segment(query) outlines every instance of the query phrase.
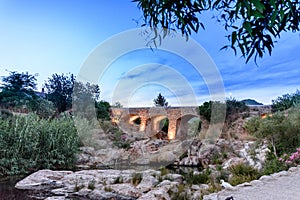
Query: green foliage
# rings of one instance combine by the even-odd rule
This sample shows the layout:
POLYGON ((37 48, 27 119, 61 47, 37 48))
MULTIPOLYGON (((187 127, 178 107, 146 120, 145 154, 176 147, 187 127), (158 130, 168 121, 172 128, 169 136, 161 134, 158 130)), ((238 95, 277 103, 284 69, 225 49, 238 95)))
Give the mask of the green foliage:
POLYGON ((78 192, 85 187, 83 184, 81 184, 79 185, 77 180, 76 180, 74 188, 74 192, 78 192))
POLYGON ((53 103, 52 102, 47 100, 48 99, 40 98, 37 101, 37 103, 33 109, 32 109, 39 117, 47 119, 53 116, 55 112, 55 108, 53 103))
POLYGON ((232 176, 229 180, 229 183, 233 185, 234 186, 245 182, 249 182, 253 180, 256 180, 260 175, 259 171, 251 166, 242 163, 240 164, 234 165, 229 168, 229 170, 232 174, 232 176))
POLYGON ((288 169, 287 165, 286 165, 282 162, 280 162, 278 158, 274 156, 275 155, 270 153, 267 157, 267 159, 263 167, 262 172, 263 175, 268 175, 282 171, 288 169))
POLYGON ((232 122, 238 118, 240 113, 249 111, 249 108, 246 106, 244 102, 235 100, 236 99, 228 99, 227 98, 226 103, 227 104, 216 101, 213 101, 205 102, 200 106, 199 107, 199 111, 200 115, 204 116, 208 121, 218 122, 221 121, 224 116, 227 123, 231 123, 232 122), (214 111, 213 116, 210 115, 212 115, 212 111, 214 111), (226 114, 224 114, 224 111, 226 111, 226 114))
POLYGON ((95 106, 96 108, 96 113, 97 111, 97 102, 95 102, 99 99, 100 91, 99 86, 97 85, 92 84, 88 83, 84 83, 76 81, 75 83, 74 81, 74 86, 72 96, 72 103, 73 107, 72 108, 75 115, 89 119, 92 119, 95 115, 95 106))
POLYGON ((46 97, 49 101, 53 102, 54 105, 57 110, 58 114, 67 110, 71 108, 72 106, 72 94, 74 86, 75 78, 73 74, 66 75, 62 74, 63 75, 53 74, 51 78, 48 78, 48 80, 45 84, 46 90, 47 92, 46 97))
POLYGON ((143 175, 140 173, 133 173, 132 176, 132 184, 136 186, 142 181, 143 175))
POLYGON ((200 115, 204 116, 206 120, 210 121, 211 119, 211 106, 213 102, 211 101, 207 102, 205 102, 200 106, 199 107, 199 111, 200 115))
POLYGON ((260 116, 256 116, 254 117, 253 117, 247 121, 245 125, 245 129, 250 133, 252 134, 256 133, 259 129, 260 124, 262 119, 261 118, 260 116))
POLYGON ((104 189, 106 192, 112 192, 112 188, 109 186, 105 186, 104 189))
POLYGON ((102 101, 94 103, 96 104, 96 113, 97 119, 106 120, 110 120, 110 109, 111 107, 109 103, 105 101, 102 101))
MULTIPOLYGON (((223 154, 219 153, 221 152, 215 151, 214 151, 211 156, 211 160, 212 164, 222 164, 223 160, 223 154)), ((224 155, 226 155, 225 153, 224 155)))
POLYGON ((217 123, 218 122, 222 122, 224 119, 226 115, 226 104, 218 101, 208 101, 210 102, 205 102, 200 106, 199 107, 199 111, 200 115, 204 116, 206 120, 210 121, 211 122, 217 123))
POLYGON ((122 108, 123 106, 120 102, 116 102, 110 107, 117 108, 122 108))
POLYGON ((9 119, 13 117, 13 113, 10 111, 6 109, 0 109, 0 118, 3 120, 9 119))
POLYGON ((119 176, 114 180, 114 184, 124 183, 122 182, 124 182, 122 177, 119 177, 119 176))
POLYGON ((256 137, 260 139, 267 139, 272 146, 271 150, 272 150, 275 156, 281 155, 284 153, 289 153, 291 152, 300 145, 300 123, 299 125, 300 117, 300 107, 295 105, 289 112, 288 116, 284 116, 283 112, 277 112, 271 117, 267 117, 266 119, 262 119, 256 118, 252 119, 247 122, 245 127, 248 132, 256 137))
POLYGON ((158 107, 168 107, 168 103, 165 98, 165 97, 161 95, 161 94, 160 92, 156 99, 153 100, 155 106, 158 107))
POLYGON ((247 112, 249 112, 249 110, 248 106, 246 106, 245 102, 234 100, 236 99, 227 99, 226 102, 226 122, 227 120, 229 124, 230 123, 234 121, 238 118, 240 113, 247 112))
POLYGON ((97 85, 75 81, 75 78, 73 74, 66 75, 62 74, 63 75, 53 74, 51 78, 49 78, 45 85, 47 91, 46 98, 53 103, 56 109, 56 115, 60 114, 60 113, 72 108, 75 115, 79 117, 84 117, 90 120, 95 114, 95 106, 96 108, 97 117, 109 119, 109 111, 106 110, 107 105, 102 102, 96 103, 99 98, 100 92, 99 86, 97 85))
POLYGON ((96 181, 94 180, 90 181, 89 180, 88 187, 87 188, 91 190, 94 190, 95 189, 95 185, 96 181))
POLYGON ((126 149, 130 148, 130 141, 128 140, 128 136, 119 129, 118 126, 113 125, 111 121, 101 121, 100 124, 101 127, 106 134, 110 134, 112 140, 114 145, 117 147, 126 149))
POLYGON ((170 173, 168 169, 165 167, 161 168, 160 167, 161 176, 162 176, 166 175, 170 173))
POLYGON ((129 149, 130 147, 130 143, 127 139, 127 137, 124 133, 119 130, 117 130, 114 134, 113 144, 118 147, 120 148, 129 149))
MULTIPOLYGON (((188 37, 193 32, 198 32, 200 27, 204 29, 203 21, 201 21, 201 14, 208 12, 212 14, 216 20, 224 25, 224 29, 231 32, 227 37, 230 43, 221 49, 232 48, 236 54, 238 49, 243 57, 247 58, 246 63, 255 54, 255 62, 258 55, 261 58, 267 52, 271 54, 274 44, 273 40, 280 37, 281 31, 299 31, 300 11, 300 5, 298 0, 284 1, 263 1, 253 0, 245 1, 221 0, 173 1, 169 0, 163 1, 133 0, 142 11, 145 23, 142 26, 149 26, 153 28, 164 28, 163 33, 163 38, 172 30, 180 30, 181 34, 188 37)), ((151 38, 161 40, 161 34, 154 30, 155 35, 151 38)))
POLYGON ((175 191, 169 190, 168 193, 170 196, 172 200, 189 200, 191 199, 191 195, 187 190, 185 185, 183 184, 181 184, 177 186, 177 191, 175 191))
POLYGON ((194 172, 195 171, 191 170, 187 173, 183 174, 184 178, 188 184, 206 184, 208 183, 210 179, 211 171, 209 169, 205 169, 207 170, 204 170, 198 174, 194 174, 194 172))
POLYGON ((2 77, 2 83, 0 95, 0 105, 7 108, 14 108, 12 107, 20 108, 22 107, 32 111, 37 110, 38 102, 40 98, 34 91, 36 88, 36 80, 35 75, 31 75, 26 72, 27 73, 10 72, 9 76, 5 77, 2 77))
POLYGON ((76 129, 73 121, 69 118, 64 118, 52 120, 44 119, 39 118, 36 114, 30 114, 26 116, 14 116, 8 120, 0 118, 0 176, 23 174, 40 169, 48 168, 49 169, 69 169, 73 167, 75 162, 75 156, 78 151, 78 146, 79 142, 76 129))
POLYGON ((291 94, 286 94, 282 96, 277 98, 276 100, 272 100, 272 112, 283 111, 288 109, 292 107, 292 106, 300 103, 300 92, 298 89, 295 93, 291 94))

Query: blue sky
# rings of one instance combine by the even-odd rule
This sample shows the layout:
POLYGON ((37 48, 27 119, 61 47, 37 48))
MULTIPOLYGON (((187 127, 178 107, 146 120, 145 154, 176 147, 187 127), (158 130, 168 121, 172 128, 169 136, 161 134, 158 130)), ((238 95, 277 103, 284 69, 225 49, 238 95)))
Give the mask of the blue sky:
MULTIPOLYGON (((41 88, 45 80, 54 73, 66 73, 70 72, 78 75, 84 64, 94 50, 113 36, 132 29, 140 28, 136 22, 141 16, 141 12, 137 9, 136 4, 126 0, 115 0, 111 1, 97 0, 66 0, 62 1, 56 0, 0 0, 0 76, 6 76, 9 71, 28 72, 33 74, 38 73, 38 87, 41 88)), ((172 106, 200 104, 204 101, 211 99, 211 95, 204 77, 195 70, 192 65, 183 58, 162 50, 152 50, 146 47, 140 50, 134 50, 113 61, 98 80, 101 90, 101 98, 112 103, 119 101, 126 106, 152 106, 154 98, 161 92, 172 106)), ((222 46, 227 44, 226 33, 221 25, 215 22, 209 14, 202 17, 207 30, 202 30, 197 34, 193 34, 191 38, 204 48, 214 62, 223 81, 226 97, 233 97, 239 100, 249 98, 255 99, 265 104, 270 104, 271 100, 286 93, 293 93, 299 88, 300 62, 300 40, 299 33, 284 33, 275 45, 272 56, 265 55, 264 59, 259 59, 257 67, 252 61, 246 64, 244 59, 234 55, 233 51, 218 51, 222 46)), ((118 48, 123 48, 117 44, 106 51, 118 52, 118 48)), ((128 38, 128 45, 135 42, 133 39, 128 38)), ((192 54, 194 49, 190 49, 188 54, 192 54)))

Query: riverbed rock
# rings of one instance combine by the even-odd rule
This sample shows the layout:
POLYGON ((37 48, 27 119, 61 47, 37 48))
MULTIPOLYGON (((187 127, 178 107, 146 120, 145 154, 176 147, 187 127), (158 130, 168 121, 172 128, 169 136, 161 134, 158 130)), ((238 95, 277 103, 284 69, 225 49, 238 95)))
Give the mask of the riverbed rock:
POLYGON ((141 198, 142 199, 152 198, 161 199, 170 199, 168 192, 171 188, 176 187, 182 183, 182 176, 178 174, 169 174, 165 175, 165 179, 170 179, 164 181, 160 171, 150 170, 139 171, 131 170, 85 170, 74 172, 68 171, 41 170, 30 175, 17 183, 15 187, 18 189, 29 191, 34 195, 31 196, 46 199, 55 199, 55 196, 61 199, 117 199, 121 199, 128 200, 141 198), (160 184, 158 177, 160 178, 163 184, 160 184))
POLYGON ((128 183, 121 183, 119 184, 112 184, 110 187, 113 193, 119 194, 123 196, 126 196, 136 198, 140 197, 143 193, 143 192, 134 186, 128 183))
POLYGON ((65 176, 74 173, 71 171, 59 171, 45 170, 41 170, 37 172, 36 172, 22 180, 17 183, 15 187, 18 189, 27 190, 43 190, 50 189, 59 188, 63 186, 61 179, 65 176))
POLYGON ((146 175, 146 177, 145 175, 139 185, 137 185, 137 189, 141 190, 143 192, 147 192, 151 190, 151 188, 152 188, 160 182, 154 177, 150 175, 146 175))

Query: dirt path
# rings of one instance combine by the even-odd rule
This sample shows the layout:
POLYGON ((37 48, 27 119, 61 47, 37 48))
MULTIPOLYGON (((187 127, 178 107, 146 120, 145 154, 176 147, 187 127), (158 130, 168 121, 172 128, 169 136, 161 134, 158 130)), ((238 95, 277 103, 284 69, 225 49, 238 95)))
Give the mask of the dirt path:
POLYGON ((250 182, 250 184, 242 184, 235 187, 234 186, 234 190, 223 190, 217 193, 211 194, 204 197, 204 200, 224 200, 229 197, 232 196, 234 200, 300 200, 300 166, 292 168, 290 168, 289 171, 285 171, 274 174, 270 176, 264 176, 257 180, 250 182))

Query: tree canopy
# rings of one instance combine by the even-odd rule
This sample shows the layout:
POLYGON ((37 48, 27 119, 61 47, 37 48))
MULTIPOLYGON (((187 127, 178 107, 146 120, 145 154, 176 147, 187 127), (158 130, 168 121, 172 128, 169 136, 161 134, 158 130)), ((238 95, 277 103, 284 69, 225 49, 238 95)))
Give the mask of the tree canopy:
MULTIPOLYGON (((215 17, 217 21, 223 24, 225 30, 230 32, 227 36, 229 43, 221 49, 232 48, 237 55, 238 50, 246 60, 247 63, 253 55, 256 62, 257 56, 262 57, 266 53, 271 54, 274 44, 274 40, 280 37, 282 31, 290 31, 294 32, 299 31, 300 11, 300 4, 299 0, 248 0, 244 1, 240 0, 184 0, 180 1, 168 0, 133 0, 133 2, 137 2, 137 6, 142 10, 144 22, 143 26, 149 26, 153 28, 164 28, 164 36, 171 30, 179 30, 184 36, 189 36, 194 32, 198 32, 200 28, 205 29, 205 25, 201 18, 201 14, 205 12, 217 13, 215 17)), ((162 38, 161 36, 156 33, 156 37, 162 38)))
POLYGON ((73 74, 67 75, 61 74, 63 75, 53 74, 51 78, 48 78, 48 80, 45 84, 46 90, 47 91, 46 98, 54 104, 57 110, 57 114, 58 114, 67 110, 71 108, 72 106, 72 95, 74 86, 75 78, 73 74))
POLYGON ((37 94, 33 91, 36 89, 36 80, 35 76, 37 75, 32 75, 27 72, 25 74, 24 72, 20 73, 13 71, 15 72, 10 72, 9 76, 3 77, 2 78, 3 83, 2 83, 0 95, 0 102, 2 106, 7 107, 16 107, 25 106, 30 109, 31 107, 35 107, 36 106, 32 105, 37 103, 36 101, 38 98, 37 94))
POLYGON ((100 89, 98 85, 92 84, 88 82, 84 83, 83 82, 75 81, 72 96, 73 107, 72 108, 75 113, 76 111, 76 115, 79 115, 88 119, 95 113, 95 107, 98 108, 96 102, 99 98, 100 93, 100 89))
POLYGON ((288 109, 295 105, 299 105, 300 103, 300 92, 298 89, 295 93, 289 94, 285 94, 281 96, 274 100, 272 100, 272 112, 283 111, 288 109))
POLYGON ((165 98, 165 97, 161 95, 161 94, 160 92, 156 99, 153 100, 155 106, 158 107, 168 107, 168 103, 165 98))

